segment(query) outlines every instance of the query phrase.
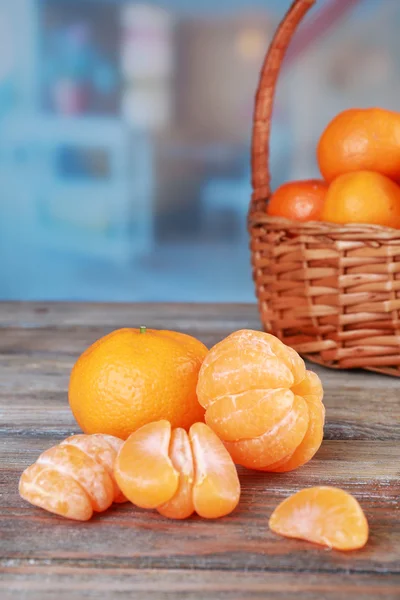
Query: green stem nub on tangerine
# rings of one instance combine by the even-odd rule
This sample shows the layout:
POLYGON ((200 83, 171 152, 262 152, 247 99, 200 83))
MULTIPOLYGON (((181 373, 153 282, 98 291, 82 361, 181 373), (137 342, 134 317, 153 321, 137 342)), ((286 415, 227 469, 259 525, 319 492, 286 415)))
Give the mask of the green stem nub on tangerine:
POLYGON ((139 331, 141 334, 146 333, 147 328, 145 327, 147 326, 140 326, 139 331))

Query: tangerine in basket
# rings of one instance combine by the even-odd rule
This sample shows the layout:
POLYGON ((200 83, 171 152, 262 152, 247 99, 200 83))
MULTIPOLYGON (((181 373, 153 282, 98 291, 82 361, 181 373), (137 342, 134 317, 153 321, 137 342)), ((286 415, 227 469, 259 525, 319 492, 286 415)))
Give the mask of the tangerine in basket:
POLYGON ((270 529, 274 532, 287 537, 305 540, 339 550, 347 551, 362 548, 367 542, 369 529, 367 520, 361 507, 355 498, 343 490, 337 488, 320 486, 301 490, 283 501, 274 511, 269 522, 270 529))
POLYGON ((293 220, 302 221, 316 221, 320 220, 321 212, 328 187, 325 181, 319 180, 305 180, 303 181, 294 181, 286 183, 277 188, 272 195, 267 208, 267 213, 271 216, 278 216, 293 220))
POLYGON ((390 111, 379 108, 353 108, 339 113, 327 126, 319 141, 317 153, 320 170, 324 178, 329 182, 338 176, 344 173, 361 170, 369 170, 381 173, 395 180, 400 180, 400 113, 390 111))
POLYGON ((194 422, 204 420, 204 410, 197 401, 196 388, 199 369, 208 349, 198 340, 183 333, 142 328, 138 329, 119 329, 98 340, 81 355, 72 370, 69 387, 69 402, 76 420, 85 433, 105 433, 125 439, 134 431, 146 423, 166 418, 175 427, 189 428, 194 422))
POLYGON ((22 498, 32 504, 48 511, 70 519, 85 521, 90 519, 94 512, 103 512, 114 502, 120 503, 126 501, 116 482, 113 472, 115 459, 123 441, 113 436, 97 434, 95 435, 78 435, 72 436, 41 454, 35 463, 28 467, 21 476, 19 484, 19 492, 22 498))
POLYGON ((357 171, 351 173, 347 173, 339 176, 330 184, 321 216, 322 220, 341 224, 352 223, 364 223, 373 224, 396 228, 400 228, 400 186, 384 175, 370 171, 357 171))
POLYGON ((290 471, 307 463, 318 450, 322 442, 325 411, 322 401, 323 393, 321 382, 316 374, 306 370, 304 362, 296 351, 284 344, 275 336, 258 331, 242 330, 232 334, 212 348, 206 357, 200 370, 197 391, 199 401, 206 410, 205 421, 222 440, 236 463, 252 469, 281 472, 290 471))
POLYGON ((142 508, 155 509, 164 516, 174 519, 185 519, 195 512, 205 518, 216 518, 229 514, 237 506, 240 495, 240 486, 235 465, 226 449, 215 433, 205 423, 194 423, 188 433, 182 428, 173 429, 168 421, 163 420, 145 425, 130 436, 121 448, 115 463, 115 477, 121 489, 132 503, 142 508))

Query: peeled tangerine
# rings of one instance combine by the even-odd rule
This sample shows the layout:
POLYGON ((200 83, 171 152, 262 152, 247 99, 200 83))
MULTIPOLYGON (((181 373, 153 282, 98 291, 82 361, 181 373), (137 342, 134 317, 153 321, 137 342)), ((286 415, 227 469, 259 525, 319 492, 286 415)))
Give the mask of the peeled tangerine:
POLYGON ((361 507, 355 498, 343 490, 332 487, 315 487, 302 490, 283 501, 275 510, 270 518, 269 525, 273 532, 288 537, 302 539, 333 548, 339 550, 353 550, 361 548, 366 544, 368 537, 368 523, 361 507))
POLYGON ((169 421, 162 420, 145 425, 132 434, 122 446, 115 463, 115 477, 120 488, 128 499, 134 504, 142 508, 155 509, 164 516, 175 519, 185 519, 195 512, 205 518, 216 518, 229 514, 237 506, 240 495, 240 486, 235 465, 218 437, 203 423, 192 424, 188 434, 182 427, 172 430, 169 421))
POLYGON ((243 330, 232 334, 212 348, 206 357, 200 370, 197 391, 199 401, 206 410, 206 422, 224 443, 235 462, 248 468, 266 471, 283 472, 290 471, 308 462, 318 450, 322 442, 325 411, 322 401, 323 393, 321 382, 316 374, 305 369, 305 363, 296 352, 272 335, 257 331, 243 330))
POLYGON ((27 468, 22 474, 19 484, 19 492, 22 498, 34 505, 67 518, 84 521, 90 519, 94 512, 103 512, 114 502, 121 503, 126 501, 115 480, 113 473, 115 459, 123 441, 113 436, 100 434, 88 435, 81 435, 72 436, 41 454, 35 463, 27 468))

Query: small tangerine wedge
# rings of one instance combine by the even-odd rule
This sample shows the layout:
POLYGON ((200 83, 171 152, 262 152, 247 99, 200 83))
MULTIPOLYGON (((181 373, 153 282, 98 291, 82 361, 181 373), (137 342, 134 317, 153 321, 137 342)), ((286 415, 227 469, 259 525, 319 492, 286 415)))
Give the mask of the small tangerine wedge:
POLYGON ((216 434, 225 441, 236 441, 239 429, 243 438, 252 438, 260 436, 267 430, 271 430, 281 422, 293 409, 295 397, 291 390, 279 388, 277 389, 251 389, 240 393, 222 397, 212 404, 207 411, 207 420, 211 423, 216 434))
POLYGON ((113 501, 116 503, 122 503, 127 501, 116 483, 114 476, 114 464, 118 453, 124 441, 111 435, 101 434, 95 434, 91 435, 81 434, 77 434, 67 438, 59 445, 72 445, 78 447, 86 454, 97 462, 105 469, 112 479, 114 487, 114 496, 113 501))
POLYGON ((272 464, 268 466, 268 471, 275 472, 287 472, 295 469, 307 463, 316 453, 322 444, 323 436, 323 428, 320 423, 324 423, 325 417, 325 408, 321 401, 318 401, 315 396, 304 396, 308 410, 308 423, 307 430, 302 440, 293 453, 282 459, 278 463, 272 464))
POLYGON ((269 522, 270 529, 274 532, 286 537, 301 539, 342 551, 356 550, 363 547, 368 539, 369 529, 367 520, 361 507, 356 499, 350 494, 339 488, 320 486, 301 490, 283 501, 274 511, 269 522))
POLYGON ((178 490, 179 480, 179 472, 175 469, 169 454, 171 435, 171 424, 164 420, 145 425, 129 436, 122 447, 117 457, 114 468, 115 477, 120 488, 128 499, 134 504, 142 508, 153 509, 170 500, 178 490))
POLYGON ((196 423, 190 429, 189 433, 195 465, 195 477, 193 489, 193 501, 196 513, 205 518, 219 518, 232 512, 237 506, 240 495, 240 486, 236 468, 228 452, 215 433, 204 423, 196 423))
POLYGON ((316 373, 312 371, 307 370, 303 379, 298 383, 291 388, 292 392, 295 394, 302 396, 306 398, 310 396, 314 397, 316 401, 322 402, 323 398, 323 390, 320 379, 316 373))
POLYGON ((74 520, 85 521, 90 519, 93 514, 93 507, 89 496, 78 482, 74 479, 55 469, 43 466, 35 463, 28 467, 21 476, 19 486, 19 492, 21 497, 32 505, 42 508, 47 511, 74 520))
POLYGON ((250 469, 266 470, 270 471, 270 466, 287 457, 291 456, 304 439, 306 435, 309 423, 309 414, 306 401, 301 396, 295 396, 292 410, 274 427, 268 430, 260 436, 248 439, 241 439, 234 442, 226 442, 225 444, 234 461, 250 469))
POLYGON ((321 382, 316 374, 306 370, 304 362, 296 352, 272 335, 258 331, 242 330, 232 334, 213 347, 206 357, 200 370, 197 391, 199 401, 206 410, 205 421, 220 438, 236 463, 252 469, 281 472, 290 471, 307 463, 318 450, 322 442, 325 411, 322 401, 323 391, 321 382))
POLYGON ((23 499, 50 512, 72 519, 85 521, 91 518, 94 512, 103 512, 114 502, 123 502, 127 500, 118 488, 113 475, 113 464, 116 458, 118 449, 122 444, 122 440, 108 436, 75 435, 68 438, 58 445, 42 453, 34 464, 30 466, 22 473, 19 484, 19 493, 23 499))
POLYGON ((319 377, 313 371, 306 371, 306 375, 303 381, 297 385, 292 387, 292 392, 303 397, 307 404, 309 416, 309 419, 307 431, 301 443, 291 455, 268 467, 268 471, 279 472, 287 472, 295 469, 305 464, 315 455, 322 443, 323 439, 323 427, 321 427, 325 420, 325 408, 322 402, 323 396, 323 391, 319 377))
POLYGON ((187 434, 185 430, 180 428, 171 431, 171 437, 169 453, 172 464, 179 475, 179 481, 177 490, 170 500, 164 504, 157 507, 158 512, 163 516, 174 519, 185 519, 192 515, 195 510, 192 491, 194 480, 194 463, 191 445, 187 434))
POLYGON ((134 504, 143 508, 155 508, 160 514, 173 519, 185 519, 195 512, 205 518, 219 518, 232 512, 238 503, 240 495, 240 486, 235 466, 227 450, 213 431, 203 423, 194 423, 188 433, 182 428, 172 429, 168 421, 162 420, 144 426, 132 434, 123 445, 116 460, 114 469, 116 479, 125 496, 134 504))

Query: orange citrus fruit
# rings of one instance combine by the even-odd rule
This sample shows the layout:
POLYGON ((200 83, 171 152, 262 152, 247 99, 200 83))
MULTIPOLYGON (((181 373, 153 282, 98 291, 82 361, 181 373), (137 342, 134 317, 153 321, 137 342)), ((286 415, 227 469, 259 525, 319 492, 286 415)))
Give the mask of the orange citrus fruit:
POLYGON ((365 515, 357 500, 345 491, 334 487, 314 487, 299 491, 282 502, 275 510, 270 518, 269 525, 272 531, 283 536, 305 540, 340 550, 354 550, 362 547, 367 543, 369 528, 365 515))
POLYGON ((126 441, 120 451, 115 463, 115 477, 122 491, 132 503, 143 508, 155 509, 164 516, 175 519, 183 519, 188 517, 194 512, 205 518, 216 518, 229 514, 237 506, 240 495, 240 486, 235 465, 221 441, 205 423, 194 423, 188 433, 182 428, 172 430, 169 421, 161 420, 144 426, 132 434, 126 441))
POLYGON ((321 382, 316 374, 306 370, 304 362, 297 353, 272 335, 258 331, 244 330, 232 334, 212 348, 206 357, 200 370, 197 391, 199 400, 206 410, 205 421, 217 434, 223 442, 236 463, 252 469, 283 472, 294 469, 308 462, 318 450, 322 442, 325 411, 322 401, 323 393, 321 382))
POLYGON ((271 216, 278 216, 293 220, 302 221, 316 221, 320 220, 320 216, 328 186, 323 180, 306 180, 304 181, 294 181, 281 185, 272 195, 267 208, 267 213, 271 216))
POLYGON ((195 338, 178 332, 150 330, 145 328, 135 329, 126 328, 115 331, 97 341, 80 356, 72 370, 69 387, 69 400, 72 411, 79 425, 85 433, 106 433, 125 439, 134 431, 146 423, 161 419, 169 420, 173 427, 189 428, 193 423, 204 419, 204 411, 197 401, 196 388, 199 369, 208 349, 195 338))
POLYGON ((337 115, 328 125, 322 135, 318 144, 317 153, 320 170, 324 178, 330 182, 336 177, 344 173, 361 170, 369 170, 381 173, 395 180, 400 180, 400 113, 390 111, 379 108, 353 108, 344 111, 337 115))
POLYGON ((91 518, 93 512, 103 512, 114 502, 122 502, 126 501, 116 482, 113 472, 115 459, 123 441, 112 436, 98 434, 96 435, 81 435, 71 436, 58 445, 49 449, 40 455, 36 462, 24 471, 19 481, 19 493, 25 500, 50 512, 72 519, 85 521, 91 518))
POLYGON ((351 223, 363 223, 381 225, 400 229, 400 186, 385 176, 371 171, 357 171, 339 176, 330 184, 321 216, 321 220, 330 222, 346 224, 351 223))

